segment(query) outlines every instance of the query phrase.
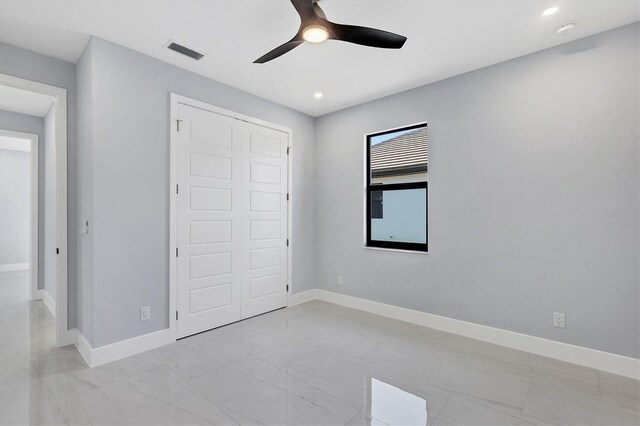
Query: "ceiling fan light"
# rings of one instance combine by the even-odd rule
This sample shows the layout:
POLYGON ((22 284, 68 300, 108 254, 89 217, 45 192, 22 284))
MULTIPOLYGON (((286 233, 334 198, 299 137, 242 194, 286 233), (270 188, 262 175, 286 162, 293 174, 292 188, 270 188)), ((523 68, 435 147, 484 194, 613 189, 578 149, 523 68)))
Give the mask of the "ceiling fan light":
POLYGON ((312 43, 321 43, 327 40, 329 34, 327 30, 324 26, 318 25, 310 25, 304 29, 302 36, 305 41, 312 43))

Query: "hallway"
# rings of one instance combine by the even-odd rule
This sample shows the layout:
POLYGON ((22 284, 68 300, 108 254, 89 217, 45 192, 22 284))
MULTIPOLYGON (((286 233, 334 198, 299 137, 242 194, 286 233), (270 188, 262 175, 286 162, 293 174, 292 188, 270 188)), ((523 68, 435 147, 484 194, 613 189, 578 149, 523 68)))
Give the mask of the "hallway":
POLYGON ((29 301, 29 270, 0 273, 0 346, 0 424, 48 423, 87 422, 73 393, 58 358, 71 350, 75 351, 74 347, 59 349, 55 348, 55 319, 42 301, 29 301))

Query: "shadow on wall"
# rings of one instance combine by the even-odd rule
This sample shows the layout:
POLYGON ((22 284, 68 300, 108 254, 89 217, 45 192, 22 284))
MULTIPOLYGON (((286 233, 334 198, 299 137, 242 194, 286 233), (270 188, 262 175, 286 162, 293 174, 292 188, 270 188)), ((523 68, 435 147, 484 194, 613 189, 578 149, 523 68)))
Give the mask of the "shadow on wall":
POLYGON ((569 55, 584 52, 598 47, 598 41, 592 38, 586 38, 570 43, 565 44, 560 47, 560 53, 564 55, 569 55))

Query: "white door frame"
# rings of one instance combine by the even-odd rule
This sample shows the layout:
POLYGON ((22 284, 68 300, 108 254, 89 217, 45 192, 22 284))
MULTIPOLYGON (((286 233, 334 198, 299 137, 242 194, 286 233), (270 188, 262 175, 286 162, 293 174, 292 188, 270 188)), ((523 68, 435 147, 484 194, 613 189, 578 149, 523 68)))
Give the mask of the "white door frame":
MULTIPOLYGON (((169 187, 170 201, 169 248, 169 264, 170 270, 169 281, 169 318, 170 340, 174 342, 177 338, 176 310, 177 296, 177 262, 176 253, 177 231, 176 221, 177 217, 176 209, 177 205, 176 193, 177 177, 178 147, 179 136, 177 126, 179 122, 178 109, 179 104, 185 105, 233 118, 243 121, 281 131, 288 134, 288 148, 293 149, 292 129, 264 121, 174 93, 170 93, 170 183, 169 187)), ((293 197, 290 196, 287 208, 287 233, 289 241, 287 256, 287 281, 288 285, 287 298, 287 307, 289 304, 293 289, 292 276, 292 260, 293 242, 292 211, 293 197)), ((292 195, 292 159, 293 155, 288 155, 288 174, 287 192, 292 195)))
POLYGON ((55 116, 55 140, 54 149, 55 155, 56 205, 56 246, 58 251, 56 267, 56 346, 60 347, 75 343, 75 332, 68 330, 67 291, 68 253, 67 236, 67 93, 65 89, 0 73, 0 85, 4 85, 34 92, 54 97, 53 105, 55 116))
MULTIPOLYGON (((30 275, 30 300, 39 300, 43 298, 38 292, 38 149, 39 143, 37 134, 14 131, 6 129, 0 129, 0 135, 29 141, 30 149, 30 247, 29 265, 30 275)), ((0 148, 7 149, 7 147, 0 146, 0 148)))

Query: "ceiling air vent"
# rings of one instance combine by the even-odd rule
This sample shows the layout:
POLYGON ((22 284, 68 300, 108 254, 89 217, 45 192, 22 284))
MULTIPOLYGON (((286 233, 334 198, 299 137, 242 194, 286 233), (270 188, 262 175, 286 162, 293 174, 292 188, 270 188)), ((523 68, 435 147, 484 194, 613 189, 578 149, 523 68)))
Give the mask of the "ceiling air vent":
POLYGON ((169 49, 189 57, 194 59, 199 60, 205 56, 204 54, 195 51, 177 43, 171 41, 165 46, 169 49))

